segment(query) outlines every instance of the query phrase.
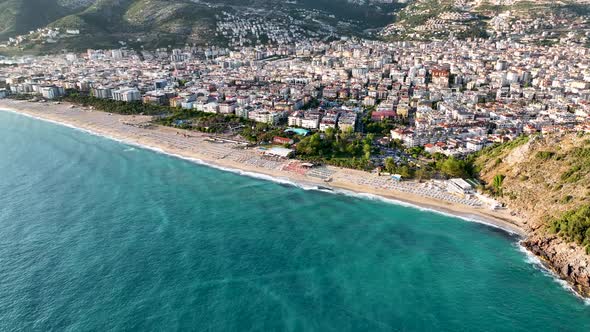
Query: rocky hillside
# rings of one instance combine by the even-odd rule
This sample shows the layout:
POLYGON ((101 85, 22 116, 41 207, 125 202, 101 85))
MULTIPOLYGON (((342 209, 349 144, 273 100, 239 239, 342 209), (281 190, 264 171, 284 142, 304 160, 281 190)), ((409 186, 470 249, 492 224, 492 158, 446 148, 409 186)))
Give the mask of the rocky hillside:
POLYGON ((479 157, 477 163, 481 168, 481 178, 493 188, 494 177, 500 175, 504 177, 501 188, 502 194, 498 199, 509 205, 511 209, 521 214, 532 217, 529 227, 533 230, 545 225, 553 218, 559 218, 566 212, 577 208, 583 205, 590 205, 590 135, 569 134, 564 136, 556 135, 536 136, 529 138, 521 138, 509 143, 490 150, 479 157))
POLYGON ((481 169, 480 174, 481 178, 486 185, 486 190, 526 220, 525 226, 530 236, 522 244, 542 259, 558 274, 572 283, 580 293, 590 295, 590 221, 590 135, 572 134, 562 135, 555 134, 542 136, 524 137, 498 147, 486 150, 479 156, 476 162, 481 169))

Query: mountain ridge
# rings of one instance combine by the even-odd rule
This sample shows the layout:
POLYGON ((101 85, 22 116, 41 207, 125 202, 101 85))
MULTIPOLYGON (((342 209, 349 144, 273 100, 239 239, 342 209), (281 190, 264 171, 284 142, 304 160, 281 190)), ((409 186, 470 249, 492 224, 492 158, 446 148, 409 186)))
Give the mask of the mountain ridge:
MULTIPOLYGON (((145 47, 152 48, 193 44, 237 47, 250 46, 267 42, 290 44, 305 37, 312 37, 319 40, 352 36, 398 40, 423 40, 442 39, 452 36, 459 38, 487 37, 491 34, 504 35, 514 29, 511 24, 522 18, 530 21, 522 34, 537 33, 532 39, 555 44, 563 34, 564 26, 577 17, 590 17, 590 0, 535 1, 525 0, 296 0, 290 1, 268 0, 13 0, 0 0, 0 41, 18 38, 18 42, 5 49, 1 53, 55 53, 64 49, 80 51, 86 48, 112 48, 126 45, 135 48, 145 47), (79 35, 64 35, 56 39, 37 29, 79 30, 79 35), (559 25, 545 26, 543 19, 558 13, 559 25), (538 38, 539 32, 545 30, 552 32, 549 37, 538 38), (283 36, 272 36, 279 31, 283 36), (256 26, 256 32, 250 32, 256 26)), ((579 21, 586 27, 590 21, 579 21)), ((575 38, 588 39, 581 34, 575 38)))

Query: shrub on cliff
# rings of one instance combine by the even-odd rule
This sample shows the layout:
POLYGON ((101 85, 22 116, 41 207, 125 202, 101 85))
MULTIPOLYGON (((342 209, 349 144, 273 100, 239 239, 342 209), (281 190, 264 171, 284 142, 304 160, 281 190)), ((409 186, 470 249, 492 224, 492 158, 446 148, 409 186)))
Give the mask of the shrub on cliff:
POLYGON ((585 246, 588 250, 590 243, 590 205, 585 205, 577 209, 566 212, 561 218, 555 219, 550 223, 550 231, 558 234, 568 241, 577 243, 577 244, 585 246))
POLYGON ((547 160, 551 158, 555 155, 555 152, 547 151, 538 151, 536 155, 536 156, 538 159, 547 160))

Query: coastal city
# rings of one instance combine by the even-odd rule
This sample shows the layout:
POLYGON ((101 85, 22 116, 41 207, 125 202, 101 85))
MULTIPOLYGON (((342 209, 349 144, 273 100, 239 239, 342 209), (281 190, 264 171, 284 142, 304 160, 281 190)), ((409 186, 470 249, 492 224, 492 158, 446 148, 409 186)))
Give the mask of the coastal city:
MULTIPOLYGON (((98 50, 41 57, 25 57, 4 67, 2 71, 0 97, 44 101, 75 101, 65 95, 85 96, 86 100, 154 106, 156 121, 173 127, 204 132, 212 139, 263 148, 265 157, 302 159, 299 163, 278 164, 271 167, 301 172, 314 163, 391 173, 397 181, 413 178, 452 179, 443 183, 427 184, 428 188, 409 186, 414 193, 473 206, 488 205, 496 208, 497 203, 473 195, 478 184, 460 162, 487 147, 537 133, 590 132, 590 52, 588 48, 574 45, 546 47, 508 41, 475 40, 436 42, 383 42, 352 39, 328 43, 311 42, 285 46, 246 47, 235 50, 209 47, 135 52, 127 49, 98 50), (432 168, 433 160, 441 164, 450 160, 459 164, 432 168), (314 137, 323 143, 314 148, 314 137)), ((333 172, 324 171, 323 181, 331 181, 333 172)), ((403 186, 390 181, 376 186, 403 186)), ((321 170, 314 169, 311 173, 322 174, 321 170)))
POLYGON ((328 43, 318 42, 291 46, 244 48, 237 50, 210 48, 191 48, 138 53, 125 49, 89 50, 85 53, 23 58, 18 63, 4 67, 2 71, 0 97, 30 95, 54 100, 73 90, 101 99, 129 102, 140 102, 209 113, 230 114, 273 126, 287 126, 322 132, 328 129, 375 134, 375 143, 385 145, 397 140, 407 147, 423 147, 429 153, 438 152, 448 156, 464 155, 478 151, 489 145, 513 139, 523 134, 590 130, 590 52, 588 48, 573 45, 549 47, 524 45, 508 41, 473 40, 424 43, 414 42, 385 43, 374 41, 353 40, 328 43))
POLYGON ((0 246, 0 321, 7 331, 38 330, 375 331, 485 330, 490 331, 590 331, 590 0, 29 0, 0 2, 0 156, 0 220, 3 242, 0 246))

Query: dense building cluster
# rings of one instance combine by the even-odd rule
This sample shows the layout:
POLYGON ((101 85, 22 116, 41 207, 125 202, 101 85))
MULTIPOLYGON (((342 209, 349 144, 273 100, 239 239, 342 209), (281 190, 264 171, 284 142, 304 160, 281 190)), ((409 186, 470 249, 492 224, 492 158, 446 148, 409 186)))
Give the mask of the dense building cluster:
POLYGON ((419 39, 445 39, 449 36, 468 37, 487 37, 509 39, 530 43, 574 43, 583 44, 588 43, 590 35, 590 20, 583 9, 568 8, 569 5, 588 6, 587 0, 579 0, 566 3, 546 0, 528 1, 523 0, 505 1, 473 0, 441 2, 438 6, 433 2, 419 0, 397 13, 398 19, 381 30, 380 35, 396 38, 419 39))
POLYGON ((224 12, 217 18, 216 29, 216 35, 228 41, 229 47, 240 47, 264 44, 271 44, 275 45, 290 44, 309 38, 316 39, 332 35, 333 28, 328 25, 328 29, 314 29, 315 31, 304 28, 305 22, 286 15, 278 15, 274 13, 265 15, 261 15, 258 13, 250 14, 240 13, 239 15, 226 12, 224 12))
POLYGON ((18 47, 28 42, 33 42, 41 44, 50 44, 57 43, 59 39, 72 37, 80 34, 80 29, 71 29, 49 28, 40 28, 35 30, 27 32, 29 34, 18 35, 10 38, 6 41, 0 42, 0 49, 11 47, 18 47))
POLYGON ((332 128, 343 131, 364 132, 365 118, 375 123, 386 122, 394 124, 388 136, 379 141, 398 140, 408 147, 423 146, 427 151, 453 155, 471 153, 493 143, 507 141, 524 133, 590 130, 590 49, 579 46, 535 46, 508 41, 480 40, 420 43, 416 42, 389 43, 359 40, 336 41, 331 43, 312 42, 272 47, 247 47, 234 50, 210 48, 191 48, 138 53, 126 50, 89 50, 85 53, 19 59, 18 64, 4 67, 0 79, 3 86, 0 96, 11 94, 36 94, 52 100, 71 88, 98 98, 130 102, 137 101, 213 113, 231 114, 274 125, 280 124, 320 131, 332 128))

